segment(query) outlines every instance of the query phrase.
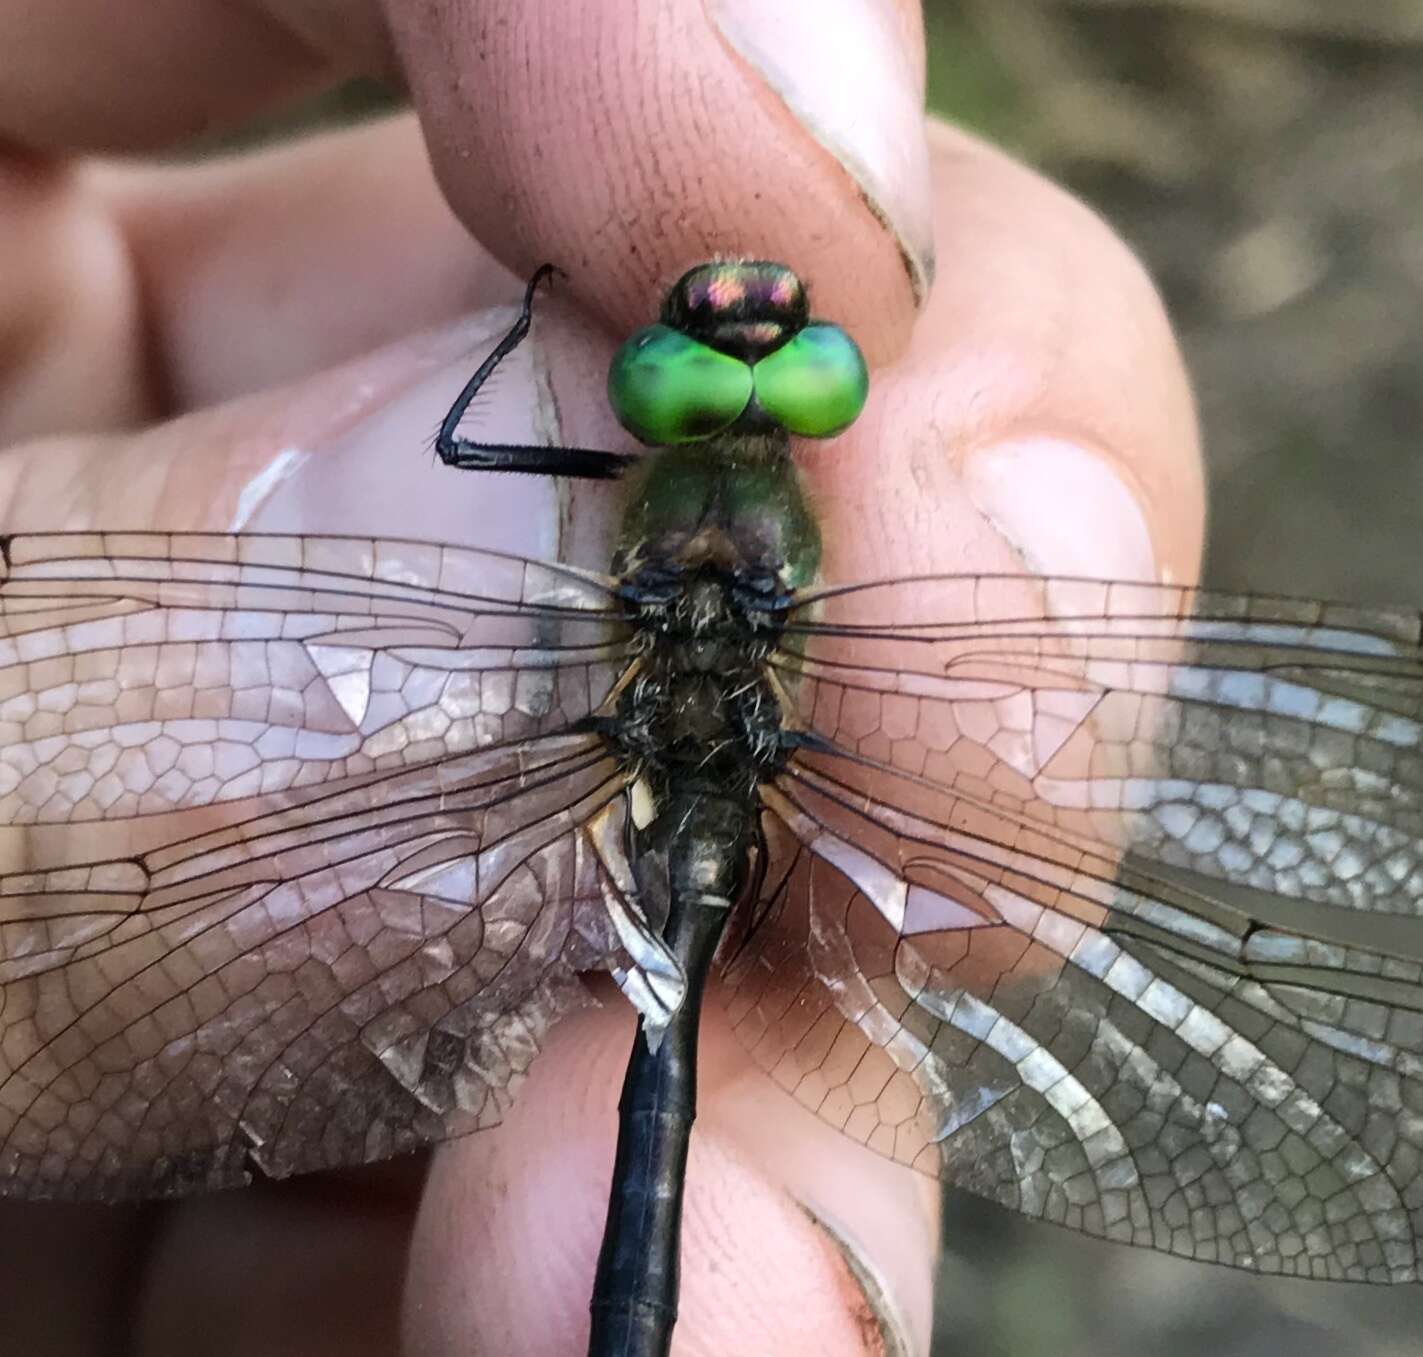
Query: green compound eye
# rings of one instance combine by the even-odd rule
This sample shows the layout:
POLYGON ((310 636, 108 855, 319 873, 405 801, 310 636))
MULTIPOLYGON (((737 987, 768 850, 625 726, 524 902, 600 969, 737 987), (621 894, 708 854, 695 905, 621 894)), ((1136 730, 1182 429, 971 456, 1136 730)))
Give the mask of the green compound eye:
POLYGON ((844 330, 833 324, 815 323, 803 328, 793 339, 755 365, 753 372, 755 392, 761 406, 793 434, 806 437, 828 438, 842 431, 852 423, 863 408, 868 392, 868 370, 858 346, 844 330))
POLYGON ((658 324, 636 332, 617 352, 609 369, 608 400, 621 424, 643 442, 654 445, 681 444, 705 439, 725 429, 741 415, 751 398, 753 384, 751 370, 743 361, 708 347, 670 327, 658 324))

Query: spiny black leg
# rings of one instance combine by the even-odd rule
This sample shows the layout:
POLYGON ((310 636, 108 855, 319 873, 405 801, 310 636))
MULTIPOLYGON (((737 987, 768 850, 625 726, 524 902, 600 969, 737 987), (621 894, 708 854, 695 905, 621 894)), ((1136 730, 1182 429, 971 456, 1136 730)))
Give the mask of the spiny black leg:
POLYGON ((614 479, 636 459, 626 454, 572 447, 481 443, 457 436, 456 430, 473 398, 500 362, 522 342, 529 330, 534 294, 540 282, 559 270, 547 262, 537 269, 528 283, 519 318, 472 376, 445 416, 434 446, 444 464, 464 470, 520 472, 581 478, 614 479))

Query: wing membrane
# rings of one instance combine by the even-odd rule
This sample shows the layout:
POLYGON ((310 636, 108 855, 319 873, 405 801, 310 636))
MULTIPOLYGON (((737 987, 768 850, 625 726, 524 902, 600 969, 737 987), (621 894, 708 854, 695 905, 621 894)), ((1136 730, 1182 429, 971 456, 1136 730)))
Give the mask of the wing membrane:
POLYGON ((1423 687, 1416 615, 1089 581, 916 580, 826 593, 796 612, 781 668, 811 739, 766 795, 773 855, 764 923, 732 971, 733 1013, 751 1050, 784 1086, 856 1139, 1024 1212, 1114 1239, 1271 1272, 1390 1281, 1417 1279, 1423 1208, 1417 1193, 1423 1132, 1423 931, 1419 921, 1419 726, 1423 687))
POLYGON ((624 656, 620 610, 605 580, 496 554, 365 539, 110 535, 9 538, 0 590, 0 1152, 0 1191, 19 1195, 101 1197, 164 1194, 373 1159, 497 1121, 550 1023, 584 998, 575 973, 623 960, 603 902, 616 887, 581 827, 622 794, 623 780, 598 739, 572 727, 606 695, 624 656))
POLYGON ((842 591, 817 600, 818 619, 797 624, 807 653, 786 663, 804 676, 798 697, 805 721, 849 753, 1133 855, 1278 894, 1373 912, 1419 915, 1423 893, 1423 660, 1418 614, 1142 585, 966 577, 909 581, 842 591), (934 620, 958 607, 962 621, 934 620))
POLYGON ((617 601, 598 577, 489 552, 369 539, 134 534, 58 535, 9 538, 0 602, 0 823, 19 824, 130 817, 181 806, 199 806, 402 766, 566 726, 602 700, 624 655, 617 601))

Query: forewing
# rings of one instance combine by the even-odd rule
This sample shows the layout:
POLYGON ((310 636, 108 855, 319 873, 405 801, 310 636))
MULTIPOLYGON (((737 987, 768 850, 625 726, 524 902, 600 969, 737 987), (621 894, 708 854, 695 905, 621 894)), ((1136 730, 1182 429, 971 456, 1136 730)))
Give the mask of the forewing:
POLYGON ((620 797, 623 780, 597 737, 572 729, 612 685, 623 652, 616 600, 598 579, 484 552, 355 539, 111 536, 10 538, 0 596, 0 846, 0 1193, 105 1198, 171 1193, 377 1158, 496 1121, 550 1023, 583 998, 574 974, 622 956, 602 902, 616 889, 583 828, 620 797))
POLYGON ((794 624, 779 670, 811 738, 766 796, 771 857, 763 921, 733 968, 735 1016, 751 1049, 787 1088, 859 1140, 1027 1213, 1114 1239, 1266 1271, 1392 1281, 1417 1278, 1423 1210, 1423 998, 1419 904, 1419 710, 1423 695, 1417 616, 1140 586, 962 579, 909 581, 828 595, 794 624))
POLYGON ((567 726, 602 700, 622 664, 619 611, 606 583, 591 575, 495 553, 430 544, 333 537, 60 534, 6 539, 0 595, 0 824, 113 820, 321 784, 330 779, 421 764, 431 759, 567 726))

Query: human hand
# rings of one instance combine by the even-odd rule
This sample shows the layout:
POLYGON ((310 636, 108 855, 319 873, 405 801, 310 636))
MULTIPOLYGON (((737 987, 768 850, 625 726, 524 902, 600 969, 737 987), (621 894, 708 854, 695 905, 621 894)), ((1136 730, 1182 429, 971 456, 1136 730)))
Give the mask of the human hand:
MULTIPOLYGON (((602 376, 616 337, 647 321, 668 281, 716 252, 784 259, 808 281, 815 311, 849 327, 878 368, 870 406, 851 434, 807 455, 806 476, 825 526, 827 579, 995 567, 1189 579, 1200 551, 1201 487, 1190 401, 1175 349, 1150 285, 1124 250, 1082 206, 994 151, 943 127, 922 142, 916 7, 847 3, 832 25, 823 6, 663 2, 618 16, 541 2, 344 8, 312 1, 297 21, 223 9, 148 9, 114 31, 109 7, 0 8, 0 46, 24 75, 0 91, 0 125, 12 147, 0 225, 0 310, 11 336, 0 387, 0 529, 119 527, 376 530, 594 560, 615 501, 607 487, 575 487, 571 520, 551 483, 453 475, 424 454, 440 413, 507 317, 485 309, 515 299, 534 263, 553 259, 606 332, 557 303, 541 311, 525 361, 509 365, 473 417, 492 438, 549 432, 580 446, 628 447, 605 408, 602 376), (401 72, 417 113, 290 148, 183 169, 63 164, 79 150, 153 149, 355 68, 401 72), (939 282, 919 315, 931 247, 939 282)), ((146 1234, 134 1350, 259 1352, 390 1351, 401 1297, 410 1352, 568 1353, 581 1346, 632 1016, 611 1005, 567 1022, 553 1036, 505 1126, 444 1147, 425 1178, 397 1167, 344 1188, 300 1182, 168 1207, 146 1234)), ((686 1214, 680 1351, 872 1352, 863 1290, 820 1219, 857 1253, 911 1352, 927 1350, 936 1188, 833 1134, 755 1074, 714 1011, 709 1012, 686 1214)), ((5 1203, 8 1288, 33 1311, 41 1294, 64 1298, 77 1352, 112 1350, 112 1295, 131 1269, 127 1217, 51 1211, 40 1250, 34 1208, 5 1203)))

